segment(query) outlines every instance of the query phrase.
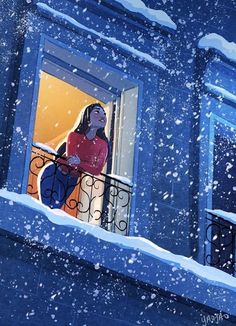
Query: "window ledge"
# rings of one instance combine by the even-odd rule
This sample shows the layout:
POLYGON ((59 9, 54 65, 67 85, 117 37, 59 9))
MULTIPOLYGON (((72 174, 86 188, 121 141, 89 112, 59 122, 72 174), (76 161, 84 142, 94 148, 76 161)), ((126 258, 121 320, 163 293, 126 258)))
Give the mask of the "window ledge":
POLYGON ((126 53, 131 54, 133 57, 150 64, 158 67, 165 70, 166 66, 157 58, 155 58, 148 53, 140 51, 139 49, 135 48, 131 45, 128 44, 121 41, 115 37, 108 36, 92 28, 90 28, 82 24, 71 16, 59 10, 53 8, 43 2, 37 2, 37 9, 40 14, 48 18, 48 17, 54 22, 60 23, 67 27, 69 26, 77 31, 81 31, 88 35, 95 37, 95 42, 97 39, 101 40, 107 44, 112 44, 113 47, 117 47, 126 53))
POLYGON ((2 218, 0 228, 6 231, 29 240, 45 248, 50 247, 93 264, 96 269, 105 268, 146 284, 158 288, 176 295, 232 315, 236 317, 236 306, 227 304, 235 299, 236 292, 236 279, 220 270, 207 266, 202 266, 190 258, 173 254, 159 247, 145 238, 133 237, 126 237, 108 232, 97 226, 86 223, 71 217, 60 210, 52 210, 41 204, 36 200, 27 195, 18 194, 2 189, 0 193, 0 202, 2 215, 9 218, 2 218))

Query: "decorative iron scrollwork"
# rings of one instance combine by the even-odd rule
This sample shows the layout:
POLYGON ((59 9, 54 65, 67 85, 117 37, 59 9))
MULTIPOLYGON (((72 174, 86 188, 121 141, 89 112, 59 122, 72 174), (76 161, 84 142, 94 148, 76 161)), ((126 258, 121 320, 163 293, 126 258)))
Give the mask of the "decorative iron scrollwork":
POLYGON ((29 170, 28 194, 40 200, 45 204, 52 208, 59 208, 67 212, 78 219, 96 224, 110 231, 128 235, 129 213, 132 191, 130 186, 125 184, 117 179, 103 174, 96 176, 90 174, 83 171, 78 171, 67 165, 64 158, 50 153, 34 145, 33 147, 29 170))
POLYGON ((228 273, 235 276, 236 270, 236 262, 235 257, 236 245, 235 240, 236 230, 236 226, 220 217, 211 213, 211 218, 207 218, 208 224, 206 230, 205 264, 215 267, 228 273))

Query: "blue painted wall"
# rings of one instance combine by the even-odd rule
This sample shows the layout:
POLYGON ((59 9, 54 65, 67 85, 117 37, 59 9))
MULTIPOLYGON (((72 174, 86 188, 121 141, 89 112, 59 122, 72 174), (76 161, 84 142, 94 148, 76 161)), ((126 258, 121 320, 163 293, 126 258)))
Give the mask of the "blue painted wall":
MULTIPOLYGON (((0 265, 1 269, 0 278, 0 324, 6 326, 15 325, 19 326, 28 325, 69 325, 73 326, 112 325, 116 326, 125 325, 174 325, 184 326, 195 325, 203 325, 203 320, 209 315, 214 316, 217 312, 178 298, 153 288, 147 287, 141 284, 132 282, 108 271, 97 269, 71 257, 54 252, 50 249, 41 250, 36 246, 32 246, 21 240, 5 234, 1 231, 0 240, 1 251, 0 258, 0 265)), ((224 319, 224 325, 233 325, 233 320, 224 319)))
POLYGON ((0 130, 1 135, 0 140, 0 183, 1 185, 6 181, 9 162, 9 158, 11 146, 11 138, 15 113, 15 103, 19 81, 21 62, 21 58, 23 46, 25 29, 24 18, 27 11, 26 8, 26 2, 22 1, 12 1, 2 0, 0 6, 2 16, 1 21, 2 26, 0 34, 0 46, 1 50, 0 61, 1 66, 0 83, 0 130))
MULTIPOLYGON (((152 7, 157 9, 161 7, 170 15, 177 24, 178 28, 171 38, 173 42, 171 47, 167 48, 165 55, 166 62, 170 73, 160 80, 158 98, 155 143, 153 174, 153 190, 152 233, 149 237, 156 243, 176 253, 192 256, 203 262, 204 238, 205 215, 203 206, 199 206, 199 196, 205 195, 200 187, 201 183, 204 189, 205 185, 203 176, 199 177, 199 169, 200 145, 204 148, 206 155, 209 149, 197 141, 200 131, 200 119, 207 120, 207 117, 201 114, 200 97, 202 93, 201 84, 209 54, 197 50, 197 43, 201 36, 210 33, 218 33, 230 41, 236 42, 236 37, 234 32, 236 17, 236 1, 196 1, 166 1, 164 5, 162 1, 145 1, 152 7)), ((218 67, 218 76, 212 77, 211 81, 223 78, 224 72, 223 67, 218 67)), ((206 101, 214 101, 209 95, 206 101)), ((212 108, 218 105, 213 103, 212 108)), ((230 85, 235 85, 236 81, 230 85)))

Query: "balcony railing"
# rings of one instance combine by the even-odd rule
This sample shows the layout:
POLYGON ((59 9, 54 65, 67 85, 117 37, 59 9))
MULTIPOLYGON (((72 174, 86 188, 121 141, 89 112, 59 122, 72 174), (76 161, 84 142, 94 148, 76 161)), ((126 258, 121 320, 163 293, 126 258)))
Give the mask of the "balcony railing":
POLYGON ((208 214, 207 220, 208 224, 206 230, 205 253, 205 264, 215 267, 221 270, 234 276, 236 275, 236 262, 235 258, 236 248, 236 241, 235 243, 236 235, 236 225, 232 222, 220 216, 213 211, 207 210, 208 214))
MULTIPOLYGON (((102 173, 98 176, 95 176, 81 170, 72 192, 69 184, 63 184, 63 187, 60 187, 60 198, 65 198, 64 202, 60 208, 71 215, 79 219, 102 227, 109 231, 126 235, 128 234, 129 224, 130 207, 132 192, 132 186, 125 183, 118 179, 102 173), (68 192, 71 195, 67 196, 68 192)), ((68 176, 76 170, 63 163, 65 159, 59 155, 53 154, 39 147, 33 145, 31 159, 29 169, 28 193, 35 198, 48 201, 46 203, 54 202, 59 195, 56 189, 52 187, 47 189, 44 194, 40 193, 40 188, 49 176, 44 178, 43 172, 49 164, 52 166, 50 178, 52 179, 52 184, 58 181, 58 169, 63 170, 63 174, 68 176)))

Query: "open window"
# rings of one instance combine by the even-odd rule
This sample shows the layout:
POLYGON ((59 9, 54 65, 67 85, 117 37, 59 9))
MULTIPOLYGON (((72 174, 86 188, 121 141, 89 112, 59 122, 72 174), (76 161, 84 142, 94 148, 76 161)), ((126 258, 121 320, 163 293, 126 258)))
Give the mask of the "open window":
MULTIPOLYGON (((40 185, 39 181, 43 171, 48 164, 54 164, 56 170, 58 166, 58 157, 56 152, 60 144, 66 140, 68 134, 73 128, 82 109, 92 103, 100 103, 105 109, 107 116, 106 134, 110 144, 110 154, 101 175, 95 176, 84 173, 78 179, 76 186, 61 209, 79 219, 105 227, 109 230, 128 235, 129 220, 132 190, 134 150, 136 131, 136 123, 138 92, 138 87, 125 76, 118 74, 104 65, 100 65, 92 60, 72 50, 67 49, 60 44, 46 38, 43 52, 33 134, 33 144, 30 163, 27 192, 36 198, 40 199, 39 189, 40 185)), ((48 190, 48 196, 54 196, 53 191, 48 190)))
POLYGON ((236 125, 230 123, 226 120, 219 117, 213 114, 211 118, 211 129, 210 154, 210 164, 212 172, 210 176, 211 184, 211 202, 208 207, 206 237, 206 261, 207 263, 233 275, 235 274, 235 261, 236 245, 235 241, 236 229, 235 224, 227 218, 227 213, 236 213, 236 201, 235 197, 236 189, 236 125))
POLYGON ((214 137, 213 142, 214 146, 213 153, 213 181, 212 204, 212 208, 224 210, 230 212, 236 213, 236 125, 231 124, 225 120, 217 118, 215 122, 214 127, 214 137))
POLYGON ((235 85, 236 79, 236 68, 218 57, 214 58, 208 62, 204 76, 204 83, 205 93, 202 99, 200 147, 200 189, 199 193, 200 211, 204 217, 203 223, 199 225, 205 233, 204 238, 204 258, 206 264, 213 266, 226 272, 234 275, 236 271, 236 263, 235 259, 236 247, 235 237, 236 235, 236 219, 229 218, 230 213, 236 213, 236 200, 235 200, 236 188, 236 101, 235 85))

